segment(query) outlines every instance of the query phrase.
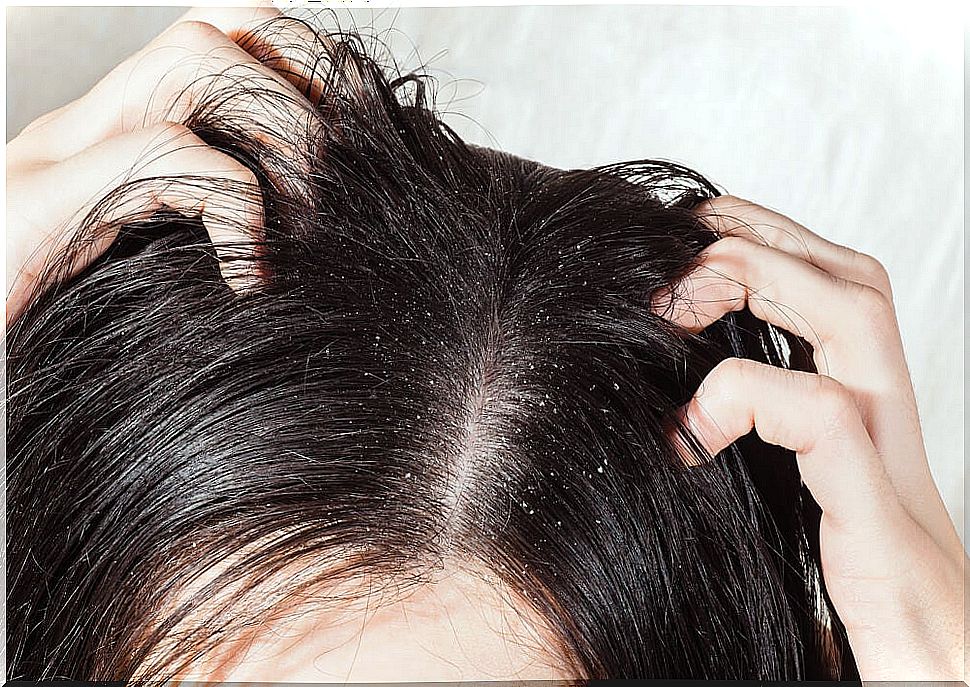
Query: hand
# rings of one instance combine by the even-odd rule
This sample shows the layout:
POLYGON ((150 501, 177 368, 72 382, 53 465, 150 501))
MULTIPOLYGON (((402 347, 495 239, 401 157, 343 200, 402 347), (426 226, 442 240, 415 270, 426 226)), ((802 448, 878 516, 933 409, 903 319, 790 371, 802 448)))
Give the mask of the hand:
POLYGON ((696 333, 729 312, 747 307, 757 317, 809 341, 819 374, 791 371, 737 358, 727 359, 712 370, 684 411, 687 424, 712 456, 754 428, 763 441, 795 450, 802 479, 822 509, 820 540, 822 571, 830 597, 845 627, 863 680, 964 680, 964 584, 967 558, 929 471, 913 391, 894 312, 887 271, 873 258, 827 241, 779 213, 728 195, 704 203, 696 211, 722 237, 703 252, 701 265, 673 289, 677 297, 655 305, 671 319, 696 333))
MULTIPOLYGON (((282 15, 274 8, 199 8, 188 12, 152 42, 110 72, 83 97, 32 122, 6 146, 7 195, 7 323, 9 327, 40 289, 39 278, 46 265, 70 246, 87 211, 122 183, 138 186, 109 206, 111 215, 97 217, 109 230, 92 235, 67 269, 66 277, 78 273, 111 244, 117 231, 111 231, 110 219, 147 217, 164 207, 201 218, 220 256, 223 275, 237 289, 251 284, 252 273, 233 269, 231 244, 244 245, 262 228, 262 206, 256 177, 245 165, 205 143, 183 124, 200 98, 224 86, 239 88, 239 79, 245 79, 246 98, 234 98, 233 106, 271 119, 273 126, 281 128, 279 145, 300 138, 286 134, 290 127, 306 136, 307 125, 314 122, 309 97, 317 96, 295 49, 276 48, 269 37, 249 33, 251 28, 282 15), (158 182, 157 177, 182 177, 182 181, 158 182)), ((293 22, 284 38, 287 47, 312 33, 309 27, 293 22)))

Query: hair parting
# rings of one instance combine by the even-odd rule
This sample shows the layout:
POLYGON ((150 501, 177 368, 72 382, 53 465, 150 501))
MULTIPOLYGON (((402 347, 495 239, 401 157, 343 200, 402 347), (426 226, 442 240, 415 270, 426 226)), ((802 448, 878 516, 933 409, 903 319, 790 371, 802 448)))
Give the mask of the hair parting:
MULTIPOLYGON (((406 593, 452 564, 497 580, 548 622, 548 630, 580 678, 665 677, 783 679, 856 677, 852 656, 819 574, 818 507, 802 484, 792 454, 749 435, 716 457, 707 456, 688 430, 672 419, 716 363, 732 355, 797 369, 813 369, 807 345, 742 311, 692 335, 652 310, 651 300, 688 273, 717 235, 691 211, 719 190, 699 173, 671 161, 643 160, 581 170, 560 170, 467 143, 442 122, 424 76, 390 69, 354 32, 314 32, 302 45, 288 17, 252 31, 250 50, 285 35, 300 63, 309 109, 239 74, 206 91, 186 123, 193 133, 254 171, 259 188, 195 176, 123 183, 74 227, 72 245, 45 274, 47 287, 7 333, 8 678, 169 679, 286 608, 285 599, 315 598, 323 607, 406 593), (164 210, 145 217, 125 214, 126 199, 162 186, 210 193, 213 212, 259 202, 265 223, 259 236, 239 224, 245 242, 215 246, 199 219, 164 210), (234 292, 221 276, 227 254, 258 273, 258 287, 234 292), (77 255, 109 236, 112 245, 83 272, 72 274, 77 255), (269 116, 252 117, 252 101, 269 116)), ((268 48, 259 58, 271 67, 282 59, 268 48)))

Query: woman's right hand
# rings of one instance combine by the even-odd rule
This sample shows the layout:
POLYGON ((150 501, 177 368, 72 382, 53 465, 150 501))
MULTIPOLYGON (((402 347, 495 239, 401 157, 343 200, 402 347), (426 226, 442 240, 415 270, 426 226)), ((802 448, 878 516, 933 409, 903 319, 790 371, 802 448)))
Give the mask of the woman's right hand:
POLYGON ((967 673, 964 603, 967 557, 929 471, 911 380, 906 366, 886 270, 872 258, 827 241, 779 213, 729 195, 704 202, 696 211, 721 237, 703 253, 700 266, 673 289, 678 298, 656 302, 656 309, 691 331, 699 331, 729 312, 748 307, 754 315, 811 343, 818 374, 786 370, 735 357, 722 362, 708 376, 684 411, 687 424, 713 456, 754 428, 763 441, 795 450, 802 479, 822 508, 820 539, 822 570, 828 592, 844 625, 863 680, 964 680, 967 673))
MULTIPOLYGON (((253 96, 232 105, 248 108, 253 115, 269 117, 274 127, 298 127, 292 136, 281 130, 280 144, 306 136, 307 125, 313 122, 310 99, 319 95, 306 76, 313 71, 299 61, 298 39, 316 41, 309 28, 295 22, 288 26, 279 51, 272 43, 272 31, 258 37, 249 30, 282 14, 272 7, 208 8, 191 10, 140 51, 120 64, 81 98, 35 120, 6 146, 7 198, 7 326, 15 320, 38 291, 39 277, 47 264, 67 246, 84 213, 122 183, 164 177, 186 176, 185 183, 146 183, 144 193, 126 193, 123 203, 111 205, 112 217, 146 217, 165 207, 190 215, 200 215, 222 261, 222 272, 231 286, 244 289, 255 275, 233 266, 226 244, 247 242, 262 229, 262 205, 254 173, 235 159, 206 144, 183 124, 195 104, 206 93, 245 78, 253 96), (225 182, 219 185, 198 183, 200 176, 225 182)), ((114 241, 114 235, 106 232, 94 239, 69 267, 67 276, 80 271, 114 241)))

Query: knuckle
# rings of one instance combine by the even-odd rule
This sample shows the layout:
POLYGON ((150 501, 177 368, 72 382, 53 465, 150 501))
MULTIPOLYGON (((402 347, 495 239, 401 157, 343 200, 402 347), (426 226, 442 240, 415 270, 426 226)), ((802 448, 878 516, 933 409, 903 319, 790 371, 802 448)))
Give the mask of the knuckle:
POLYGON ((255 172, 231 156, 213 148, 208 147, 200 150, 198 160, 201 174, 212 177, 218 177, 226 180, 244 185, 255 186, 259 184, 255 172), (219 172, 213 172, 216 168, 219 172))
POLYGON ((816 398, 819 399, 824 408, 831 408, 844 406, 849 397, 849 393, 842 383, 832 377, 823 374, 819 374, 814 377, 816 398))
POLYGON ((190 168, 188 171, 194 172, 199 160, 206 158, 203 152, 207 147, 206 143, 194 133, 188 126, 177 122, 165 121, 153 125, 146 131, 157 154, 157 159, 167 166, 169 162, 177 160, 180 165, 190 168))
POLYGON ((834 284, 844 293, 846 307, 851 309, 854 321, 860 324, 863 329, 882 329, 893 316, 893 307, 891 298, 888 294, 873 286, 833 275, 834 284))
POLYGON ((236 160, 229 158, 236 164, 230 168, 231 178, 240 183, 249 186, 258 187, 259 183, 256 175, 252 170, 236 160))
POLYGON ((852 421, 857 411, 851 394, 846 387, 833 378, 823 375, 817 375, 814 392, 817 415, 827 434, 841 433, 844 428, 852 421))
POLYGON ((734 357, 729 357, 718 363, 711 371, 708 375, 705 381, 705 386, 717 387, 722 385, 739 386, 752 375, 756 363, 746 359, 734 357))
POLYGON ((170 166, 177 164, 183 174, 225 179, 247 185, 258 185, 258 178, 251 169, 235 158, 210 146, 188 127, 182 124, 170 122, 163 122, 152 126, 149 136, 163 138, 164 143, 159 152, 159 160, 168 157, 170 166))
POLYGON ((749 202, 732 195, 722 195, 705 200, 695 207, 694 212, 699 217, 719 235, 722 231, 722 217, 735 215, 739 210, 743 210, 751 205, 749 202))
POLYGON ((867 275, 872 285, 885 293, 891 293, 891 280, 888 271, 882 263, 874 257, 867 254, 860 254, 857 259, 863 274, 867 275))
POLYGON ((751 246, 750 242, 743 238, 738 236, 728 235, 715 241, 707 250, 708 255, 735 255, 742 254, 751 246))
POLYGON ((187 139, 192 140, 196 138, 194 132, 187 126, 181 123, 169 121, 163 121, 151 125, 148 129, 149 135, 164 137, 166 144, 170 144, 181 143, 187 139))
POLYGON ((152 152, 153 162, 161 166, 167 166, 169 160, 177 159, 183 161, 190 162, 196 158, 192 151, 204 144, 190 128, 180 123, 169 121, 162 121, 150 125, 138 133, 139 139, 145 142, 152 152))
POLYGON ((176 23, 169 29, 168 38, 171 42, 187 47, 197 48, 204 46, 211 46, 215 43, 221 42, 221 38, 225 36, 217 27, 207 22, 196 20, 187 20, 176 23))

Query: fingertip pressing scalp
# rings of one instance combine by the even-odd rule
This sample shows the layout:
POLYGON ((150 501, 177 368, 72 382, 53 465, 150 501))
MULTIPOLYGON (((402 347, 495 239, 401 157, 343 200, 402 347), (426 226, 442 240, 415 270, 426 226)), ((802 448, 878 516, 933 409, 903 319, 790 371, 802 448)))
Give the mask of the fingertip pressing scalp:
MULTIPOLYGON (((8 341, 8 678, 167 678, 294 592, 343 579, 424 580, 446 558, 489 570, 545 619, 578 675, 590 678, 651 677, 792 679, 853 676, 854 664, 818 575, 817 507, 800 483, 792 454, 748 436, 711 461, 687 431, 673 439, 669 420, 718 361, 733 355, 807 369, 811 361, 793 339, 784 356, 770 327, 741 311, 694 335, 666 321, 652 307, 653 296, 682 278, 716 236, 691 210, 718 191, 698 173, 671 162, 645 160, 586 170, 559 170, 465 143, 439 119, 421 76, 387 74, 354 33, 332 33, 309 42, 313 124, 300 129, 249 118, 240 102, 281 96, 231 79, 195 105, 187 125, 195 135, 252 170, 261 186, 264 226, 250 246, 260 286, 235 294, 221 277, 219 254, 201 221, 166 210, 147 217, 112 219, 115 244, 83 273, 67 278, 52 265, 46 290, 10 329, 8 341), (697 459, 685 465, 678 448, 687 445, 697 459)), ((80 238, 105 230, 101 207, 81 223, 80 238)), ((209 188, 228 208, 237 189, 225 184, 209 188)), ((259 29, 285 31, 285 18, 259 29)))

